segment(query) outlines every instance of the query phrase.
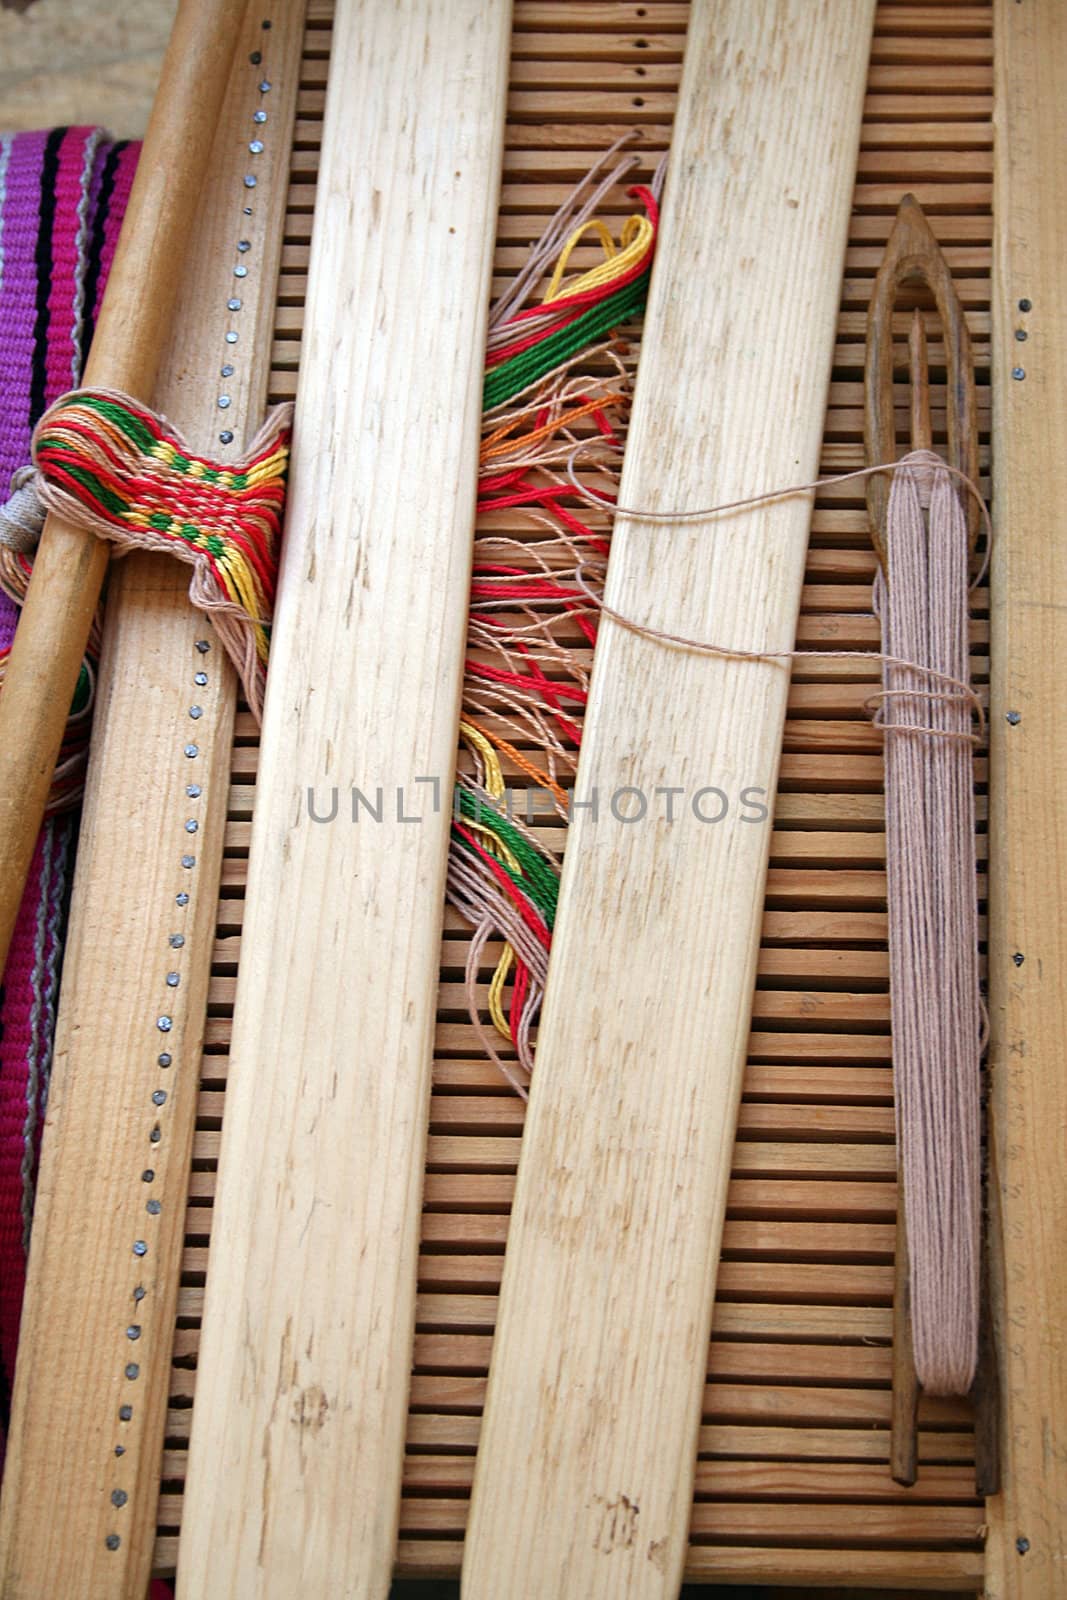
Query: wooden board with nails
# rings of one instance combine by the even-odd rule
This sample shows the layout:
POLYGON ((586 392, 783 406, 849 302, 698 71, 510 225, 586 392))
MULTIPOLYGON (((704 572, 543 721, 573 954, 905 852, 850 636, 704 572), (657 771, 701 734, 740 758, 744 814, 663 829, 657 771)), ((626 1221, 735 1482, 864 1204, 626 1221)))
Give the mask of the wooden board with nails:
POLYGON ((994 237, 994 441, 996 453, 991 621, 996 651, 991 689, 990 1148, 994 1295, 1002 1363, 1003 1492, 989 1501, 988 1595, 996 1600, 1049 1600, 1063 1592, 1067 1562, 1067 1282, 1067 1188, 1063 1181, 1063 1132, 1067 1122, 1067 1075, 1063 1055, 1067 1023, 1067 947, 1064 921, 1067 760, 1062 694, 1067 668, 1067 531, 1064 526, 1067 497, 1067 282, 1063 268, 1067 231, 1067 175, 1061 155, 1067 135, 1067 12, 1053 0, 1021 5, 999 0, 996 6, 996 221, 994 237))
MULTIPOLYGON (((138 552, 121 561, 110 583, 92 748, 73 898, 4 1486, 0 1589, 6 1600, 75 1592, 96 1599, 145 1592, 151 1566, 183 1232, 226 814, 228 769, 237 698, 235 677, 205 618, 188 603, 189 567, 138 552)), ((226 61, 233 60, 190 233, 194 253, 182 272, 169 334, 154 355, 160 373, 151 397, 199 452, 223 458, 219 418, 229 425, 233 453, 260 424, 268 380, 266 353, 280 255, 287 166, 303 36, 304 0, 279 0, 265 51, 259 6, 237 6, 226 27, 226 61), (244 184, 263 74, 248 58, 257 46, 270 65, 272 120, 257 159, 256 206, 244 184), (247 261, 239 319, 229 308, 237 259, 247 261), (226 412, 219 411, 221 362, 231 365, 226 412), (236 348, 224 340, 236 325, 244 341, 236 348)))

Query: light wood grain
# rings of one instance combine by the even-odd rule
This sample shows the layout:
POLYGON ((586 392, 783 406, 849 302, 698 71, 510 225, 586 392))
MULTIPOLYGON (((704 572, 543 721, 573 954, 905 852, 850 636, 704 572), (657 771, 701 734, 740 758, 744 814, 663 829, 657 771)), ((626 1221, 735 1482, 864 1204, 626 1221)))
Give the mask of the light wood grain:
MULTIPOLYGON (((158 91, 84 375, 86 386, 107 386, 143 397, 152 393, 161 353, 160 329, 167 327, 179 289, 186 241, 193 219, 226 85, 241 0, 182 0, 169 44, 158 91)), ((54 516, 47 518, 6 669, 0 705, 0 968, 4 965, 111 548, 103 541, 54 516)))
MULTIPOLYGON (((675 1594, 683 1571, 703 1367, 751 1003, 768 837, 765 827, 704 828, 694 819, 624 823, 580 809, 573 818, 512 1223, 463 1570, 466 1600, 655 1597, 675 1594)), ((814 475, 828 381, 873 12, 871 5, 694 5, 620 501, 656 510, 706 505, 814 475)), ((577 784, 579 796, 675 784, 691 795, 702 783, 735 782, 774 789, 789 674, 775 664, 725 662, 669 649, 604 622, 599 640, 577 784)), ((804 501, 695 528, 617 523, 608 580, 608 603, 659 628, 757 650, 792 646, 811 510, 804 501)))
POLYGON ((487 297, 501 150, 510 12, 503 0, 421 0, 395 8, 356 1, 339 6, 313 244, 291 491, 250 861, 245 956, 238 985, 213 1258, 199 1375, 179 1592, 290 1598, 298 1594, 386 1595, 394 1561, 416 1281, 416 1262, 449 816, 420 776, 451 792, 471 551, 487 297), (405 785, 416 823, 315 825, 306 812, 306 786, 337 776, 364 787, 405 785))
MULTIPOLYGON (((841 1540, 869 1548, 892 1541, 927 1541, 936 1536, 959 1544, 978 1542, 983 1510, 972 1498, 971 1504, 929 1504, 889 1503, 859 1505, 844 1503, 835 1508, 836 1531, 841 1540)), ((765 1499, 744 1501, 733 1499, 710 1505, 698 1501, 694 1509, 691 1532, 697 1544, 710 1537, 729 1540, 753 1540, 766 1534, 768 1511, 765 1499)), ((406 1495, 401 1508, 400 1537, 414 1533, 461 1538, 469 1509, 463 1482, 451 1494, 437 1492, 421 1497, 416 1490, 406 1495)), ((823 1508, 810 1503, 788 1504, 790 1474, 766 1472, 767 1493, 778 1480, 783 1490, 774 1514, 782 1535, 798 1540, 817 1540, 824 1535, 823 1508)), ((178 1497, 165 1495, 161 1502, 161 1519, 172 1526, 178 1509, 178 1497)), ((711 1485, 704 1474, 701 1489, 721 1488, 722 1480, 711 1485)), ((843 1473, 837 1481, 837 1493, 846 1493, 843 1473)), ((855 1491, 861 1491, 862 1477, 856 1473, 855 1491)), ((744 1487, 745 1474, 738 1474, 738 1489, 744 1487)))
MULTIPOLYGON (((734 1466, 747 1462, 874 1463, 884 1490, 887 1480, 884 1468, 886 1434, 876 1427, 784 1426, 719 1423, 702 1426, 698 1440, 702 1458, 721 1458, 734 1466)), ((478 1417, 420 1413, 409 1420, 408 1448, 419 1453, 406 1457, 405 1480, 414 1482, 426 1470, 427 1452, 461 1452, 458 1456, 443 1455, 429 1456, 443 1467, 447 1461, 453 1472, 470 1472, 473 1458, 464 1454, 476 1447, 480 1421, 478 1417)), ((965 1433, 926 1428, 921 1436, 922 1459, 938 1474, 945 1468, 970 1465, 973 1444, 965 1433)), ((174 1409, 168 1419, 168 1432, 176 1446, 165 1455, 165 1475, 174 1482, 183 1478, 186 1457, 180 1445, 188 1436, 189 1411, 174 1409)))
MULTIPOLYGON (((74 1592, 88 1597, 144 1596, 150 1570, 184 1220, 222 848, 235 701, 235 677, 204 618, 187 601, 188 567, 137 553, 120 564, 111 588, 27 1289, 4 1491, 2 1592, 6 1600, 74 1592)), ((225 423, 240 436, 258 426, 266 387, 265 332, 272 316, 303 23, 303 0, 279 0, 264 42, 259 5, 248 7, 220 121, 154 400, 200 451, 221 456, 218 366, 223 358, 235 365, 225 423), (271 115, 258 159, 246 151, 264 69, 271 71, 271 115), (249 239, 240 317, 227 311, 240 236, 249 239), (253 164, 258 178, 253 215, 245 218, 243 176, 253 164), (223 334, 236 323, 242 334, 229 348, 223 334), (251 49, 260 48, 267 68, 249 63, 251 49)))
POLYGON ((1067 12, 1056 0, 996 1, 996 164, 994 434, 995 479, 992 596, 994 663, 992 690, 990 976, 992 1036, 990 1051, 994 1293, 1002 1368, 1003 1493, 989 1501, 988 1595, 999 1600, 1061 1596, 1067 1583, 1067 1212, 1063 1141, 1067 1118, 1067 931, 1062 910, 1067 887, 1067 734, 1063 714, 1063 686, 1067 678, 1067 453, 1067 281, 1063 266, 1067 242, 1067 12))

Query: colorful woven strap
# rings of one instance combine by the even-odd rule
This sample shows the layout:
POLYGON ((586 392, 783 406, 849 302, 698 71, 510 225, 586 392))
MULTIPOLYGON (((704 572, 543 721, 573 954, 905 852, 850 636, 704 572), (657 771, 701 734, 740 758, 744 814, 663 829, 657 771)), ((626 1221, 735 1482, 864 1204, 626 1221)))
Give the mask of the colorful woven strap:
POLYGON ((261 716, 271 617, 274 603, 292 412, 290 404, 274 409, 243 457, 226 466, 196 454, 164 419, 125 395, 102 389, 71 391, 43 415, 32 438, 39 496, 47 508, 121 546, 171 554, 193 566, 189 600, 207 614, 240 675, 251 710, 261 716))

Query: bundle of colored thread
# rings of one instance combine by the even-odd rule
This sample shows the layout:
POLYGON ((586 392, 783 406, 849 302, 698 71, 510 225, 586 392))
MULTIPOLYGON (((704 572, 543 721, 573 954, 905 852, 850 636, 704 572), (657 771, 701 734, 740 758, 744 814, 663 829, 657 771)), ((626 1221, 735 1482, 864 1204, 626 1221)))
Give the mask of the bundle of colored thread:
POLYGON ((276 407, 241 458, 224 466, 194 453, 172 426, 128 396, 100 389, 71 391, 40 419, 32 441, 38 493, 46 508, 120 546, 170 554, 194 567, 189 599, 207 614, 240 675, 252 714, 261 715, 285 492, 292 406, 276 407))
POLYGON ((596 210, 637 162, 615 145, 562 206, 490 318, 478 507, 461 733, 472 771, 461 771, 449 873, 449 901, 474 925, 465 978, 471 1019, 486 1050, 518 1092, 524 1093, 533 1064, 533 1030, 543 993, 560 865, 530 809, 526 822, 510 806, 504 770, 528 780, 527 803, 539 792, 556 828, 568 817, 567 784, 575 774, 596 631, 595 608, 576 579, 594 555, 602 570, 609 547, 608 517, 589 518, 568 476, 568 462, 593 437, 597 442, 597 467, 590 479, 609 500, 617 489, 632 382, 628 346, 617 330, 644 309, 658 220, 657 185, 628 190, 645 210, 626 219, 617 244, 596 210), (482 1021, 480 969, 491 938, 504 941, 488 986, 485 1007, 495 1030, 516 1055, 505 1054, 482 1021), (564 277, 574 254, 592 236, 604 259, 570 281, 564 277), (524 304, 545 277, 549 284, 539 305, 524 304))

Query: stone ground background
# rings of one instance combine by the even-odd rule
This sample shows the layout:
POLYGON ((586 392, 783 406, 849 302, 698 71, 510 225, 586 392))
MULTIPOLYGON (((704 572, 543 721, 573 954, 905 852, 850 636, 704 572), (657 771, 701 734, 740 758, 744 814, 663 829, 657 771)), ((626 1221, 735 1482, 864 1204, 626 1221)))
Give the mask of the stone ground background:
POLYGON ((117 138, 137 138, 143 136, 177 0, 137 0, 136 5, 119 4, 114 0, 0 0, 0 131, 19 131, 61 124, 101 124, 117 138))

